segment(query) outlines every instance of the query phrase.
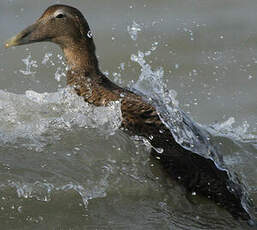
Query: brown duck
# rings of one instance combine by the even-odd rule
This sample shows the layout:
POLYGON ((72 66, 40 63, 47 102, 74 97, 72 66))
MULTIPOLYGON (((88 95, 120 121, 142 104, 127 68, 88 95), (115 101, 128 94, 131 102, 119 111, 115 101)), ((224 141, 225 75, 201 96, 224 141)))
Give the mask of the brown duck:
POLYGON ((100 71, 97 58, 95 52, 95 46, 89 26, 87 22, 79 10, 70 6, 62 5, 53 5, 48 8, 36 22, 5 43, 5 46, 8 47, 44 41, 49 41, 58 44, 62 49, 66 58, 69 68, 67 75, 67 84, 75 88, 78 95, 84 97, 85 101, 96 106, 106 106, 109 102, 119 100, 121 101, 122 121, 122 129, 133 135, 139 135, 147 138, 154 147, 163 149, 163 153, 159 153, 152 149, 152 155, 158 158, 160 162, 172 178, 176 179, 180 183, 190 192, 195 192, 212 200, 219 205, 224 207, 231 213, 233 217, 245 220, 250 220, 250 216, 241 203, 243 195, 243 190, 240 185, 233 182, 226 171, 218 168, 213 160, 204 157, 185 149, 175 141, 170 131, 161 121, 154 106, 147 102, 140 96, 128 90, 121 88, 112 82, 100 71))

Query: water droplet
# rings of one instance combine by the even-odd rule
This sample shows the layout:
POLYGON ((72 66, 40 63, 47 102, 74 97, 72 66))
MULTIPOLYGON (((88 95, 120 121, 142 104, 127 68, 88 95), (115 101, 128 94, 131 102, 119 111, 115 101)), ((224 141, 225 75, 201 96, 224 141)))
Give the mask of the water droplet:
POLYGON ((87 33, 87 37, 90 38, 92 38, 93 34, 92 36, 92 33, 90 29, 87 33))
POLYGON ((138 32, 142 31, 141 30, 141 26, 137 23, 134 21, 133 22, 131 26, 127 26, 127 30, 132 40, 137 40, 137 36, 138 32))
POLYGON ((30 53, 27 57, 27 58, 22 59, 22 60, 26 66, 26 69, 24 70, 19 70, 22 74, 27 75, 33 75, 37 72, 32 72, 31 69, 33 67, 37 68, 38 67, 37 62, 38 61, 32 60, 31 55, 30 53))

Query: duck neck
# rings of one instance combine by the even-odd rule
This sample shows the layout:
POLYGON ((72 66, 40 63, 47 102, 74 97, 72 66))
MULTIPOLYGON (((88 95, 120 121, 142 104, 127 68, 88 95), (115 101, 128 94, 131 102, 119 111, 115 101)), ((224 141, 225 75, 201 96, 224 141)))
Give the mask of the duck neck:
POLYGON ((98 66, 98 62, 97 58, 95 54, 95 46, 93 40, 90 41, 82 40, 79 42, 73 43, 68 46, 64 47, 62 47, 64 52, 65 57, 68 65, 71 72, 79 73, 88 73, 85 75, 91 76, 95 76, 99 75, 100 71, 98 66))
POLYGON ((120 93, 121 89, 113 83, 106 77, 101 73, 98 66, 98 62, 95 53, 95 48, 93 40, 88 41, 73 45, 62 47, 69 67, 67 74, 67 84, 73 87, 76 91, 79 96, 83 96, 86 101, 93 104, 97 106, 101 106, 106 105, 111 101, 118 100, 120 97, 120 93))

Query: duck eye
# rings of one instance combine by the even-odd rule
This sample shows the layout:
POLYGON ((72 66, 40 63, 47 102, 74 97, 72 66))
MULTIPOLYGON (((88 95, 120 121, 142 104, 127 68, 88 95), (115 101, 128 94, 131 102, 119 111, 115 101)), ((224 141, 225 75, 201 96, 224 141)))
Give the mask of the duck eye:
POLYGON ((64 14, 61 13, 57 15, 56 18, 64 18, 64 14))

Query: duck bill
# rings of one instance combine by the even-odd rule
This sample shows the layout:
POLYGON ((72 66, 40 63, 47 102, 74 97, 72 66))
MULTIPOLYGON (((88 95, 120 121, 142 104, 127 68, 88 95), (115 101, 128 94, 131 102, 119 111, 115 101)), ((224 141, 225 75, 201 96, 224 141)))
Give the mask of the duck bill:
POLYGON ((34 24, 28 27, 24 30, 19 33, 15 36, 6 41, 5 46, 7 48, 15 46, 17 46, 32 43, 40 41, 40 40, 35 38, 35 36, 32 36, 35 34, 35 30, 36 32, 38 26, 37 23, 34 24))

